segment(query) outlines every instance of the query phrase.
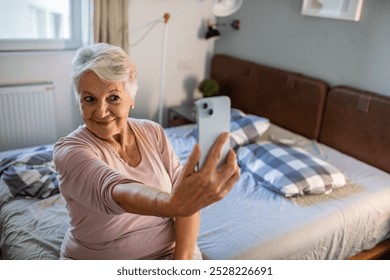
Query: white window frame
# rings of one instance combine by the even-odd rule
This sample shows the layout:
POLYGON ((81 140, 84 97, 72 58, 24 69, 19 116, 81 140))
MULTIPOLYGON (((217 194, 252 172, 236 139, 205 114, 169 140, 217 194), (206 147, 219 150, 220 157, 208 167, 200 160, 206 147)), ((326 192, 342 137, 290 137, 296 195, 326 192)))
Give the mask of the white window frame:
POLYGON ((49 50, 64 50, 75 49, 79 48, 82 44, 82 22, 81 18, 82 14, 82 0, 70 0, 71 18, 72 18, 71 25, 71 39, 0 39, 0 51, 26 51, 49 50))

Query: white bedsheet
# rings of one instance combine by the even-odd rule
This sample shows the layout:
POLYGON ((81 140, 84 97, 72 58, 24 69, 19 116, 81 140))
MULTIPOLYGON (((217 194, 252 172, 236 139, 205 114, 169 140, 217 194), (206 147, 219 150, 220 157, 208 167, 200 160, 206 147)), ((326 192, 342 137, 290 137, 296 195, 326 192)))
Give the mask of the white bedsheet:
MULTIPOLYGON (((1 250, 0 259, 22 260, 23 259, 58 259, 60 254, 60 247, 65 233, 69 226, 69 215, 65 205, 65 201, 60 194, 53 195, 45 199, 25 198, 20 197, 12 198, 7 186, 3 180, 0 180, 0 244, 1 250)), ((28 152, 35 150, 39 146, 0 152, 0 160, 11 155, 28 152)), ((46 145, 45 146, 51 147, 54 145, 46 145)))
POLYGON ((40 200, 34 199, 17 199, 10 201, 1 208, 0 223, 0 242, 2 253, 1 258, 6 259, 21 260, 28 259, 32 260, 45 259, 59 259, 60 248, 65 233, 69 226, 69 216, 65 206, 65 202, 61 195, 57 194, 45 199, 40 200))
MULTIPOLYGON (((252 176, 247 173, 242 173, 239 181, 225 199, 206 208, 201 211, 201 223, 198 244, 205 259, 346 259, 363 250, 370 249, 379 242, 390 237, 390 175, 380 170, 330 148, 285 130, 272 124, 269 130, 263 138, 296 143, 340 169, 349 178, 349 185, 328 195, 319 195, 293 199, 285 198, 256 184, 252 176)), ((173 140, 176 151, 179 155, 188 154, 189 148, 177 140, 173 140)), ((186 138, 186 143, 194 144, 194 140, 189 139, 191 127, 182 128, 186 138)), ((169 136, 174 139, 174 134, 169 136)), ((183 161, 185 157, 180 156, 183 161)), ((180 134, 175 130, 176 135, 180 134)))

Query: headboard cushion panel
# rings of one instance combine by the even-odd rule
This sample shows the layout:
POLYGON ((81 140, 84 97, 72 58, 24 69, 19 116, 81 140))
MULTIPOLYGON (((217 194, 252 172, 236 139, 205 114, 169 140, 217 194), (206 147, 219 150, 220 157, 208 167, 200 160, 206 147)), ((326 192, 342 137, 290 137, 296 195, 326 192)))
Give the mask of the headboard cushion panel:
POLYGON ((340 86, 331 89, 328 94, 319 140, 321 142, 353 157, 384 170, 390 174, 390 98, 370 92, 344 86, 340 86))
POLYGON ((295 73, 251 62, 221 54, 218 54, 213 57, 211 71, 211 77, 217 80, 220 85, 220 94, 227 95, 231 98, 232 106, 242 110, 247 113, 254 114, 268 118, 274 123, 292 131, 313 139, 317 139, 319 134, 322 115, 328 87, 324 81, 295 73))

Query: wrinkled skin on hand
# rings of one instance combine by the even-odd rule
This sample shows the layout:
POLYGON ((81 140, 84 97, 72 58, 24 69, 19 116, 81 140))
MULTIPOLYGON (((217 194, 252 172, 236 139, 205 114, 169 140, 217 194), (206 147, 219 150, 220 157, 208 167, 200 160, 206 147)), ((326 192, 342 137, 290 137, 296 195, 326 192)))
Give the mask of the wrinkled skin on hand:
POLYGON ((209 153, 204 165, 199 171, 196 171, 197 164, 200 158, 201 152, 198 145, 195 146, 184 167, 178 182, 171 194, 169 199, 170 205, 174 207, 177 214, 176 216, 188 216, 194 214, 202 208, 220 200, 231 190, 240 176, 240 172, 234 151, 230 149, 225 163, 218 168, 218 163, 221 156, 222 147, 229 138, 229 133, 222 133, 217 139, 209 153))

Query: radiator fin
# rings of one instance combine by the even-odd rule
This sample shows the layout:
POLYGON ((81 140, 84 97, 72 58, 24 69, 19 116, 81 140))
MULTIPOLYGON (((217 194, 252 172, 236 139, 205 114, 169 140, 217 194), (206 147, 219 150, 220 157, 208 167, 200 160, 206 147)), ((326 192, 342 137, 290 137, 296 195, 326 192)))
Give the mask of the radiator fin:
POLYGON ((41 83, 37 84, 28 84, 20 85, 0 86, 0 151, 12 149, 52 143, 56 142, 56 128, 54 104, 54 87, 52 83, 41 83))

